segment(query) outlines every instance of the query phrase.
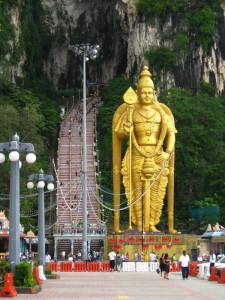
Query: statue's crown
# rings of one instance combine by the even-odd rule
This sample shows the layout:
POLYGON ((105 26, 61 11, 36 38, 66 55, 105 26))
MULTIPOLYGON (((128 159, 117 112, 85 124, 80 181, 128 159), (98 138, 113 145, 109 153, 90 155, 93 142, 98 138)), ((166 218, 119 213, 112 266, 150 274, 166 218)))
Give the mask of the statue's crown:
POLYGON ((138 90, 139 90, 144 87, 150 87, 154 89, 154 84, 151 78, 152 74, 149 71, 147 66, 144 66, 144 67, 141 73, 140 74, 140 78, 138 82, 138 86, 137 84, 138 90))

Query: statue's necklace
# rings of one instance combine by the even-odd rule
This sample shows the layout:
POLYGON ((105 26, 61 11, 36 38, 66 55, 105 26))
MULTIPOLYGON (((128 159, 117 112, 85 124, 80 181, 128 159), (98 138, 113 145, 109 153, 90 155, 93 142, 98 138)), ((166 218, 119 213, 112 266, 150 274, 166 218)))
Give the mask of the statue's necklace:
POLYGON ((139 110, 137 111, 141 117, 142 123, 143 123, 143 127, 145 131, 145 135, 150 136, 153 132, 156 120, 156 112, 155 110, 151 111, 145 110, 139 110))
POLYGON ((143 122, 143 126, 145 131, 145 135, 147 136, 151 136, 152 132, 153 133, 155 125, 156 119, 156 112, 153 113, 155 114, 153 114, 149 117, 147 117, 147 120, 145 116, 145 121, 143 122))
POLYGON ((148 120, 154 117, 156 113, 156 111, 154 110, 149 110, 151 111, 145 110, 140 110, 142 109, 136 111, 139 113, 143 118, 144 116, 145 121, 146 119, 148 120))
POLYGON ((155 124, 156 118, 155 116, 153 120, 146 120, 143 124, 145 131, 145 135, 150 136, 151 136, 151 135, 153 132, 155 124))

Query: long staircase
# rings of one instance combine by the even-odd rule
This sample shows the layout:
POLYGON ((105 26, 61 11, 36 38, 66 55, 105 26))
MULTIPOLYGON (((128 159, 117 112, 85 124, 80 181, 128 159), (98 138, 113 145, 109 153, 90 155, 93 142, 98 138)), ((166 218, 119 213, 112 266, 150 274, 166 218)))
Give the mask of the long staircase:
MULTIPOLYGON (((57 237, 57 258, 62 258, 70 253, 75 254, 82 249, 82 227, 83 203, 82 198, 83 154, 83 140, 82 119, 83 113, 82 108, 82 103, 80 102, 66 114, 61 124, 58 146, 57 177, 58 186, 57 203, 57 221, 54 230, 54 236, 57 237)), ((106 232, 106 226, 101 220, 100 205, 97 199, 99 198, 96 182, 98 160, 97 156, 96 133, 96 115, 98 106, 100 102, 98 98, 87 98, 86 130, 86 141, 87 177, 87 216, 89 243, 88 251, 100 251, 102 244, 102 237, 106 232)))

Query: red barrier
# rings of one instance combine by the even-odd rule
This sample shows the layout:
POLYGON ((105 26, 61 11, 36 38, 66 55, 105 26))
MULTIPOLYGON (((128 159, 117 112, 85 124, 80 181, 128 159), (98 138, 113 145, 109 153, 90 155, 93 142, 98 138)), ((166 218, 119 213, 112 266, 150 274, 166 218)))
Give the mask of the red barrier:
POLYGON ((47 264, 46 262, 46 267, 47 269, 51 269, 53 272, 57 272, 58 270, 58 266, 57 262, 48 262, 47 264))
POLYGON ((102 262, 101 271, 104 272, 109 272, 110 268, 109 262, 102 262))
POLYGON ((219 278, 218 279, 218 283, 224 284, 225 282, 225 268, 221 268, 221 273, 219 278))
POLYGON ((100 272, 100 263, 98 262, 88 262, 88 272, 100 272))
POLYGON ((86 272, 86 262, 75 262, 74 265, 74 272, 86 272))
POLYGON ((60 265, 60 272, 72 272, 72 262, 61 262, 60 265))
POLYGON ((39 271, 38 267, 34 267, 33 269, 33 273, 32 271, 35 280, 38 285, 41 285, 42 283, 42 281, 39 276, 39 271))
POLYGON ((198 266, 199 262, 191 262, 189 265, 189 275, 195 277, 197 276, 198 272, 198 266))
POLYGON ((17 292, 13 284, 13 273, 6 273, 4 277, 4 285, 1 291, 0 292, 0 296, 13 297, 17 296, 17 292))
POLYGON ((208 281, 218 281, 219 277, 217 274, 217 268, 216 267, 212 267, 210 277, 209 276, 208 281))
POLYGON ((181 262, 177 262, 177 272, 181 272, 181 262))
POLYGON ((176 272, 177 270, 177 263, 176 262, 172 262, 171 265, 171 270, 172 272, 176 272))

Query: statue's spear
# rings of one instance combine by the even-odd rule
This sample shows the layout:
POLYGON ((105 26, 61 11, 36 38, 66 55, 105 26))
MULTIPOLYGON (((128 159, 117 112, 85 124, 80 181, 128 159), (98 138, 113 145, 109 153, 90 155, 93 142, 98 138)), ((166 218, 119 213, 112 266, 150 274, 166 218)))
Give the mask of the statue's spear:
POLYGON ((127 229, 132 229, 131 220, 131 213, 132 193, 132 149, 132 138, 133 124, 133 120, 132 116, 133 114, 133 110, 134 104, 138 101, 138 97, 136 93, 131 86, 128 89, 123 96, 124 101, 127 105, 128 103, 128 110, 129 114, 128 116, 128 120, 130 124, 129 137, 129 173, 130 171, 129 178, 129 188, 130 186, 129 193, 129 228, 127 229))

